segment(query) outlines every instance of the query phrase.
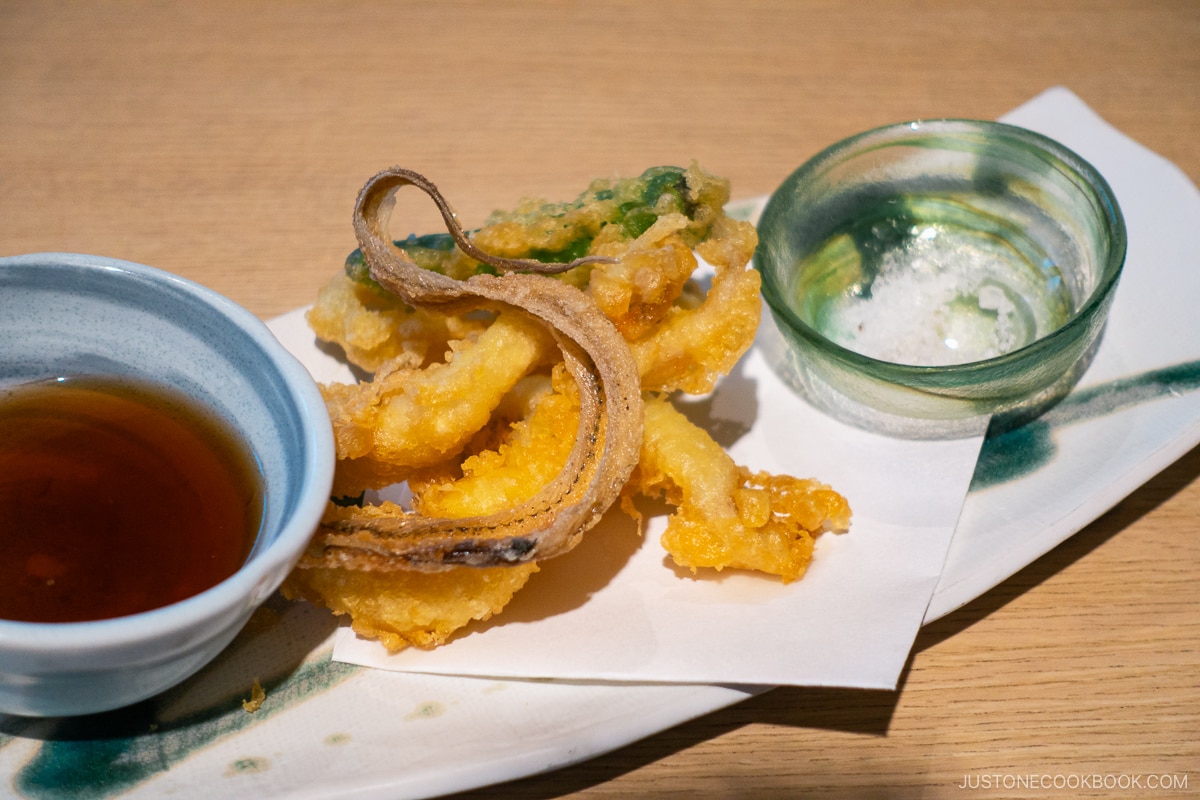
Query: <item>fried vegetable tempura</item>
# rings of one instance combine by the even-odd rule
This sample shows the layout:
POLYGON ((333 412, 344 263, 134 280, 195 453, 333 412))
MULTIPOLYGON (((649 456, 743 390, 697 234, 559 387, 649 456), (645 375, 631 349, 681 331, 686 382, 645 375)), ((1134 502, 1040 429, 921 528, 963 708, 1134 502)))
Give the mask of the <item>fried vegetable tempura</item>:
POLYGON ((434 186, 404 169, 382 173, 365 186, 354 218, 361 247, 320 294, 308 318, 319 338, 342 348, 348 361, 375 376, 354 386, 323 386, 339 448, 335 493, 349 496, 405 481, 413 497, 409 509, 390 503, 345 507, 332 505, 309 552, 285 585, 285 592, 349 615, 358 634, 378 639, 391 649, 436 646, 464 625, 498 613, 545 559, 570 548, 615 500, 637 517, 634 495, 661 496, 676 507, 661 541, 681 567, 754 569, 792 581, 802 576, 811 558, 814 535, 848 527, 850 510, 842 496, 816 481, 754 473, 735 464, 718 444, 671 406, 671 394, 710 392, 751 345, 761 316, 758 273, 747 267, 757 241, 753 226, 725 215, 729 183, 693 167, 655 167, 636 178, 596 181, 572 203, 523 202, 512 212, 495 212, 479 230, 465 236, 434 186), (390 192, 402 185, 417 185, 438 203, 450 232, 392 241, 383 235, 390 192), (713 268, 707 289, 697 275, 697 255, 713 268))

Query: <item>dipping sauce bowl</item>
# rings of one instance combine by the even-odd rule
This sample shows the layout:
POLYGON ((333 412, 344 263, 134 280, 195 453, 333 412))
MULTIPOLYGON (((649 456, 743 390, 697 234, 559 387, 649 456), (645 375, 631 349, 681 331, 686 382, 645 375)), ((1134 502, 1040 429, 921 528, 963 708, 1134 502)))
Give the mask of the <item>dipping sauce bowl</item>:
MULTIPOLYGON (((230 643, 252 614, 279 586, 303 552, 327 504, 335 461, 331 426, 320 392, 305 369, 253 314, 204 287, 150 267, 102 257, 70 254, 37 254, 0 259, 0 415, 8 408, 8 461, 0 480, 0 554, 32 594, 45 588, 61 607, 8 598, 9 618, 0 618, 0 713, 62 717, 110 710, 148 698, 196 673, 230 643), (164 457, 162 469, 152 465, 117 498, 95 489, 84 504, 55 486, 56 469, 28 470, 29 480, 11 466, 23 453, 10 445, 39 425, 57 426, 95 416, 114 442, 141 440, 163 452, 143 454, 145 459, 164 457), (189 516, 219 502, 218 489, 201 489, 198 505, 189 506, 172 494, 170 464, 186 445, 169 430, 173 418, 186 428, 201 417, 226 434, 241 463, 224 484, 234 510, 235 539, 218 547, 216 535, 184 557, 154 556, 156 542, 184 536, 189 516), (200 582, 159 591, 163 571, 187 568, 220 549, 225 566, 200 582), (104 572, 102 584, 84 599, 58 591, 87 570, 104 572), (69 522, 83 530, 74 536, 81 554, 53 552, 50 543, 69 522), (145 413, 109 411, 106 407, 154 395, 145 413), (102 391, 56 405, 57 387, 77 384, 83 392, 102 391), (137 526, 150 529, 140 545, 120 541, 137 526), (102 509, 111 503, 125 502, 124 517, 102 509), (39 503, 48 523, 37 520, 39 503)), ((64 477, 84 454, 73 445, 38 449, 37 459, 59 459, 64 477)), ((207 522, 190 535, 204 536, 207 522)))
POLYGON ((1127 231, 1116 199, 1103 177, 1077 154, 1047 137, 1007 124, 965 120, 933 120, 896 124, 862 133, 829 147, 792 173, 771 197, 761 217, 755 263, 763 277, 763 294, 786 346, 780 366, 789 381, 819 407, 855 424, 905 436, 955 435, 976 428, 982 418, 1017 425, 1067 392, 1086 367, 1104 325, 1125 260, 1127 231))

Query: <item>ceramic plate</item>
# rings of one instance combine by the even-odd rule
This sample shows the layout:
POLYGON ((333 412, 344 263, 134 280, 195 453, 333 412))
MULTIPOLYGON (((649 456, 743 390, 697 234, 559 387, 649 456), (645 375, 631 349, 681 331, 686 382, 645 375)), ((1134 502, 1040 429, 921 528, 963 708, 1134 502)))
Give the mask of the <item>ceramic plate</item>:
MULTIPOLYGON (((0 795, 25 798, 237 797, 369 800, 431 797, 517 778, 584 760, 745 698, 763 688, 507 681, 382 672, 330 661, 333 618, 309 606, 274 600, 258 613, 229 651, 187 683, 146 704, 94 717, 55 721, 0 717, 0 773, 9 778, 0 795), (266 689, 267 702, 254 714, 241 707, 256 680, 266 689)), ((1111 129, 1066 90, 1051 90, 1004 119, 1056 137, 1092 161, 1112 182, 1130 225, 1130 248, 1126 271, 1097 359, 1076 392, 1042 420, 986 444, 926 621, 941 616, 985 592, 1083 527, 1200 441, 1200 344, 1200 317, 1194 314, 1200 275, 1189 263, 1200 250, 1200 196, 1189 180, 1168 163, 1111 129)), ((299 311, 271 322, 278 337, 317 371, 334 364, 316 349, 299 311)), ((753 216, 762 200, 739 204, 738 212, 753 216)))

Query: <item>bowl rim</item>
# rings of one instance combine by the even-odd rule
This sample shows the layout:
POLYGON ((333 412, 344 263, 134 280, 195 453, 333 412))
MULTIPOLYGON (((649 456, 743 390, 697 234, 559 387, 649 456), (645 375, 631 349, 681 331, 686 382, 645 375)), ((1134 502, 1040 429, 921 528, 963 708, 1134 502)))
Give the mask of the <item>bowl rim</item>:
MULTIPOLYGON (((284 514, 278 533, 268 545, 250 556, 234 574, 200 593, 165 606, 121 617, 75 622, 35 622, 0 619, 0 656, 61 656, 86 651, 94 655, 113 652, 164 637, 176 637, 188 646, 196 646, 225 627, 237 614, 248 615, 278 587, 271 576, 284 576, 301 556, 324 511, 332 484, 335 457, 332 429, 322 394, 308 371, 252 312, 206 286, 166 271, 138 263, 103 256, 62 252, 41 252, 0 258, 0 272, 9 267, 38 266, 69 266, 123 273, 163 284, 197 300, 234 324, 252 345, 260 349, 278 373, 295 408, 303 438, 303 470, 293 505, 284 514)), ((176 652, 166 647, 161 653, 151 654, 143 661, 170 660, 176 652)), ((0 674, 10 668, 0 663, 0 674)), ((52 664, 45 671, 56 671, 52 664)))
MULTIPOLYGON (((883 380, 918 386, 948 383, 964 383, 987 378, 990 373, 1009 371, 1016 364, 1035 359, 1059 340, 1072 337, 1076 330, 1089 324, 1097 308, 1109 301, 1124 269, 1128 246, 1128 235, 1123 213, 1113 190, 1098 169, 1072 149, 1050 137, 1022 127, 996 121, 956 117, 943 117, 902 121, 874 127, 827 146, 788 175, 769 198, 758 221, 759 242, 753 261, 762 278, 763 296, 780 325, 840 361, 883 380), (784 210, 789 201, 787 190, 847 150, 863 142, 907 129, 915 136, 930 130, 948 137, 967 132, 998 134, 1005 139, 1032 145, 1049 156, 1075 174, 1098 201, 1096 205, 1110 232, 1110 256, 1095 288, 1069 320, 1051 332, 1023 346, 988 359, 945 365, 917 365, 883 360, 868 356, 832 341, 804 322, 783 300, 773 271, 762 264, 771 249, 763 229, 786 224, 784 210)), ((886 145, 903 144, 903 139, 889 140, 886 145)))

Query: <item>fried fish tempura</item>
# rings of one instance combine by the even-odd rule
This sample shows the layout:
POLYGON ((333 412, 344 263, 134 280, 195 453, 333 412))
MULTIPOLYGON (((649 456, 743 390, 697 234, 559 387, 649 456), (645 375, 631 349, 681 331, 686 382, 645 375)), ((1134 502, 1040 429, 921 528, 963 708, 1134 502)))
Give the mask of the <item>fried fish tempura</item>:
POLYGON ((720 376, 728 373, 753 342, 761 316, 761 303, 759 299, 760 277, 758 271, 745 269, 757 242, 753 227, 725 218, 713 224, 712 235, 719 238, 706 240, 696 248, 716 270, 711 286, 698 306, 676 305, 670 308, 659 323, 646 335, 629 343, 638 365, 644 391, 682 391, 689 394, 702 394, 712 390, 720 376))
MULTIPOLYGON (((388 504, 330 510, 311 551, 285 585, 285 591, 350 615, 355 630, 392 648, 435 646, 471 620, 496 614, 538 567, 520 534, 499 539, 509 524, 548 524, 576 483, 594 480, 596 457, 584 450, 604 444, 609 429, 591 375, 597 367, 555 328, 572 328, 571 316, 601 312, 621 345, 605 338, 597 354, 620 350, 633 372, 635 391, 618 398, 645 428, 620 500, 634 515, 633 494, 660 496, 676 506, 662 543, 685 568, 752 568, 795 581, 807 569, 815 534, 847 527, 850 517, 845 500, 818 482, 755 473, 736 465, 710 437, 672 408, 669 393, 708 393, 751 345, 761 316, 758 273, 747 267, 757 241, 754 228, 725 215, 729 184, 693 166, 686 170, 661 166, 632 179, 596 181, 572 203, 523 202, 512 212, 497 212, 467 241, 458 233, 408 237, 385 248, 374 232, 358 227, 362 247, 322 292, 308 318, 321 339, 341 346, 351 363, 376 374, 373 382, 324 389, 338 435, 337 490, 343 495, 406 480, 412 495, 411 509, 388 504), (545 281, 560 283, 573 313, 543 307, 541 320, 552 319, 550 333, 513 311, 488 316, 466 313, 463 288, 526 311, 521 292, 543 293, 545 281), (494 274, 532 262, 549 262, 554 277, 494 274), (492 534, 482 544, 455 532, 453 520, 492 534), (714 269, 706 291, 696 277, 698 255, 714 269), (393 248, 411 266, 394 275, 388 266, 393 248), (426 391, 442 406, 431 413, 418 407, 426 391), (578 305, 575 288, 587 294, 587 306, 578 305), (443 365, 437 354, 449 351, 453 357, 443 365)), ((572 532, 567 548, 617 495, 597 496, 586 522, 563 521, 572 532)))
MULTIPOLYGON (((482 621, 499 612, 538 569, 536 561, 517 565, 485 568, 464 567, 442 572, 403 571, 391 572, 324 567, 295 570, 282 586, 285 596, 305 599, 315 604, 327 606, 334 614, 350 616, 353 630, 361 636, 378 640, 393 652, 411 646, 430 648, 442 643, 455 631, 476 620, 482 621)), ((363 510, 331 509, 326 522, 364 513, 386 518, 406 512, 389 502, 363 510)))
MULTIPOLYGON (((410 305, 450 313, 474 312, 479 309, 517 309, 546 328, 559 349, 566 372, 577 385, 580 401, 578 423, 570 452, 560 471, 527 501, 485 514, 466 518, 442 518, 404 512, 383 518, 372 514, 353 514, 322 524, 299 563, 300 569, 339 566, 352 569, 441 571, 458 565, 480 567, 517 564, 555 556, 570 550, 616 499, 636 464, 642 433, 640 391, 636 365, 617 329, 578 288, 546 276, 609 260, 601 256, 587 256, 559 264, 494 256, 479 249, 459 227, 454 213, 432 182, 410 170, 395 167, 375 175, 360 192, 354 215, 354 229, 372 280, 410 305), (386 235, 395 191, 405 185, 421 189, 437 204, 458 249, 502 274, 477 273, 463 280, 421 267, 386 235)), ((486 393, 486 388, 464 384, 459 390, 486 393)))
POLYGON ((506 427, 505 435, 495 448, 482 451, 466 459, 457 470, 427 471, 409 479, 413 508, 424 515, 460 518, 487 513, 528 500, 536 489, 546 484, 561 470, 569 455, 579 417, 579 393, 559 365, 553 377, 553 390, 540 396, 527 416, 506 427))
POLYGON ((446 315, 407 306, 397 298, 374 287, 352 280, 347 274, 339 274, 326 286, 321 289, 317 301, 305 316, 318 339, 340 345, 349 363, 371 374, 390 363, 401 362, 422 366, 438 361, 454 341, 465 339, 487 327, 488 321, 478 316, 446 315))
POLYGON ((450 359, 421 368, 406 366, 404 356, 381 369, 370 383, 355 385, 325 385, 322 389, 333 425, 338 458, 343 462, 335 479, 334 496, 355 494, 363 489, 377 489, 404 480, 411 469, 437 464, 460 452, 467 441, 486 425, 504 396, 533 369, 546 361, 556 349, 551 338, 542 327, 514 309, 500 314, 494 323, 469 340, 450 343, 450 359))
MULTIPOLYGON (((327 605, 337 614, 350 614, 353 629, 361 636, 379 639, 388 649, 397 650, 410 645, 427 648, 443 643, 453 632, 474 620, 485 620, 501 610, 537 569, 535 561, 523 565, 486 568, 460 568, 443 572, 392 572, 321 568, 298 570, 289 577, 285 592, 327 605)), ((529 380, 514 400, 527 409, 529 414, 504 430, 500 444, 466 459, 458 471, 447 462, 442 470, 428 469, 409 479, 413 508, 426 515, 459 518, 485 514, 525 501, 560 470, 570 453, 579 413, 579 397, 560 364, 552 380, 553 388, 529 380)), ((406 512, 388 503, 366 508, 363 513, 387 519, 406 512)), ((346 509, 333 509, 325 519, 328 524, 351 515, 346 509)))
POLYGON ((660 495, 676 507, 661 538, 663 546, 678 565, 690 568, 733 568, 755 570, 780 576, 786 583, 803 576, 812 558, 814 537, 827 530, 846 530, 850 520, 850 509, 844 498, 820 482, 752 472, 737 465, 719 445, 662 397, 646 400, 643 451, 633 483, 641 494, 660 495))

